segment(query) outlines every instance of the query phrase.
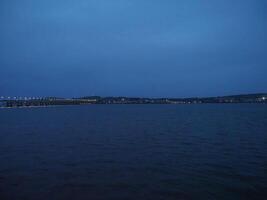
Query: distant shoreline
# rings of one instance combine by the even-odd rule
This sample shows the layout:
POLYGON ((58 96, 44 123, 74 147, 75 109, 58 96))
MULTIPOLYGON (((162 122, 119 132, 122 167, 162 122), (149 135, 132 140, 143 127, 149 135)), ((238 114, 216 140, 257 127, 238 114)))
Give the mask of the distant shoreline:
POLYGON ((267 93, 260 93, 258 94, 250 94, 238 95, 215 97, 205 97, 201 98, 197 97, 189 98, 148 98, 134 97, 108 97, 92 96, 76 98, 67 98, 69 99, 64 98, 50 97, 41 98, 35 99, 37 98, 27 98, 21 99, 16 98, 10 99, 12 98, 4 99, 0 100, 0 108, 22 108, 41 107, 60 106, 69 105, 73 105, 110 104, 114 105, 137 104, 142 105, 153 104, 235 104, 242 103, 267 104, 267 93))
POLYGON ((74 106, 72 107, 80 106, 84 106, 101 105, 108 105, 106 106, 115 105, 174 105, 172 106, 185 105, 189 106, 192 105, 243 105, 247 104, 254 105, 266 105, 267 103, 195 103, 189 104, 191 103, 185 104, 149 104, 137 104, 131 103, 133 104, 127 103, 129 104, 89 104, 71 105, 56 105, 38 106, 23 106, 5 107, 0 107, 0 109, 24 109, 41 108, 46 108, 63 107, 67 107, 74 106))

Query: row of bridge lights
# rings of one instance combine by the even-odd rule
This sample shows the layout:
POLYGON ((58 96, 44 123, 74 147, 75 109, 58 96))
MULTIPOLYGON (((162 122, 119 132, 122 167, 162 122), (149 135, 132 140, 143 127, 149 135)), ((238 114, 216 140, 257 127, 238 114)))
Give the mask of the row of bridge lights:
POLYGON ((11 99, 16 100, 39 100, 44 98, 40 97, 6 97, 2 96, 0 97, 3 101, 4 99, 13 100, 11 99))

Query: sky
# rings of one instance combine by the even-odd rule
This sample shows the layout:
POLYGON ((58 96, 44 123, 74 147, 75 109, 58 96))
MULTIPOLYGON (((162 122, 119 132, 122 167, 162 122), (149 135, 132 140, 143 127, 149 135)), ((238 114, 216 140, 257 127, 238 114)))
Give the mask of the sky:
POLYGON ((143 0, 25 0, 0 0, 0 96, 49 96, 72 97, 95 95, 104 96, 176 97, 211 96, 250 93, 267 92, 267 0, 143 0))

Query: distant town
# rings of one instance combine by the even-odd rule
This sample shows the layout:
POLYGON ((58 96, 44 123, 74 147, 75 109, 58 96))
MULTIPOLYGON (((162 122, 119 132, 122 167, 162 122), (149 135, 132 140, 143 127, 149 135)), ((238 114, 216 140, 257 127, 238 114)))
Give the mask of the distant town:
POLYGON ((76 98, 69 98, 47 97, 8 97, 0 96, 0 107, 5 107, 9 108, 14 107, 27 107, 42 106, 65 105, 75 105, 98 104, 199 104, 216 103, 216 104, 220 103, 224 104, 229 103, 267 103, 267 93, 262 93, 260 94, 255 94, 235 95, 229 96, 211 97, 197 98, 199 97, 187 98, 145 98, 135 97, 137 98, 131 97, 108 97, 92 96, 76 98))

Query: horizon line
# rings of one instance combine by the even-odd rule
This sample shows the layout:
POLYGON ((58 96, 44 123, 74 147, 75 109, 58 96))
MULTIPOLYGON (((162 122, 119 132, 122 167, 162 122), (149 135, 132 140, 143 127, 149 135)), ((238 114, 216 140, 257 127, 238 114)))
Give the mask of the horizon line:
POLYGON ((181 99, 200 98, 206 98, 225 97, 235 96, 254 95, 267 95, 267 92, 259 92, 257 93, 241 93, 224 95, 210 96, 200 96, 182 97, 153 97, 135 96, 126 96, 120 95, 116 96, 106 95, 108 96, 95 95, 91 95, 75 97, 71 97, 53 96, 31 96, 1 96, 0 94, 0 100, 7 99, 28 99, 32 99, 53 98, 73 99, 86 98, 91 97, 110 98, 135 98, 160 99, 165 99, 163 98, 170 99, 181 99))

